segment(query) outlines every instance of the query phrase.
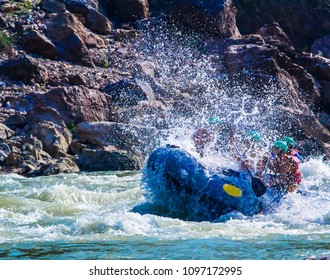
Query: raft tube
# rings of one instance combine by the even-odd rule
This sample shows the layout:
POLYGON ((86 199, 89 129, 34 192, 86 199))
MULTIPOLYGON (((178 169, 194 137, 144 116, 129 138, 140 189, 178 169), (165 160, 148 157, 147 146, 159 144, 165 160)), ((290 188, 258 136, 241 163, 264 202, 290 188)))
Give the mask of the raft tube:
POLYGON ((176 146, 166 145, 166 146, 155 149, 148 158, 143 171, 143 186, 146 191, 146 195, 148 199, 166 212, 171 214, 170 216, 188 220, 208 220, 213 221, 219 219, 221 216, 236 210, 244 215, 249 216, 257 214, 262 210, 262 201, 257 197, 252 188, 250 175, 232 170, 223 169, 216 173, 205 167, 192 156, 190 154, 176 146))

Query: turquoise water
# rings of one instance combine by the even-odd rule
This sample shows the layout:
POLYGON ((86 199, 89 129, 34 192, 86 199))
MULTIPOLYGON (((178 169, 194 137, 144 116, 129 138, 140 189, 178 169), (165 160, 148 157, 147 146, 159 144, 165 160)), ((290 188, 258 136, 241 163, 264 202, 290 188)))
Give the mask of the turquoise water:
POLYGON ((145 202, 141 185, 142 174, 138 172, 114 172, 62 175, 34 178, 25 178, 14 174, 0 175, 0 259, 154 259, 301 259, 314 255, 330 255, 330 166, 319 160, 313 159, 301 165, 304 179, 301 189, 317 194, 316 196, 302 196, 296 193, 288 195, 274 213, 247 217, 235 213, 218 223, 184 221, 153 214, 141 214, 131 210, 136 206, 145 202))

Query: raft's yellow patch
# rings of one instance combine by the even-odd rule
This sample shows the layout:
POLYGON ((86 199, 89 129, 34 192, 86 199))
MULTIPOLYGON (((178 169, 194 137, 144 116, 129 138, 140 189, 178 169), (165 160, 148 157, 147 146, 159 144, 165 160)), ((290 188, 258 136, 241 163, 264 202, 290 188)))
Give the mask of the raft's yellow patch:
POLYGON ((228 194, 234 197, 241 197, 242 195, 242 190, 235 186, 230 184, 224 184, 223 187, 224 191, 228 194))

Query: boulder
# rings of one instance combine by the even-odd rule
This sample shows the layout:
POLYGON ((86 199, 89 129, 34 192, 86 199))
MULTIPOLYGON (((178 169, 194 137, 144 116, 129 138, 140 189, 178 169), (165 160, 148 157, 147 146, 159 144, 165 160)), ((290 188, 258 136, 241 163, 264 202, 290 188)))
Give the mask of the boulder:
POLYGON ((99 147, 114 146, 116 149, 128 151, 130 154, 138 156, 142 160, 156 147, 160 144, 160 131, 154 127, 148 126, 142 126, 110 122, 97 122, 87 123, 86 122, 78 124, 75 131, 75 136, 79 142, 86 144, 91 144, 99 147))
POLYGON ((89 7, 91 7, 98 11, 99 11, 101 7, 102 9, 102 5, 99 4, 102 2, 107 1, 109 0, 64 0, 66 4, 67 8, 72 2, 77 2, 89 7))
POLYGON ((34 59, 29 56, 25 55, 16 59, 10 59, 3 62, 0 66, 0 74, 6 75, 15 80, 23 82, 27 84, 32 84, 36 82, 40 83, 48 80, 48 74, 47 70, 34 59))
POLYGON ((58 153, 62 152, 66 153, 72 140, 72 136, 70 132, 66 126, 63 120, 57 111, 51 108, 45 107, 37 107, 27 112, 28 126, 28 133, 33 136, 37 137, 42 143, 43 149, 53 157, 58 157, 58 153))
POLYGON ((222 38, 228 38, 241 35, 240 34, 236 26, 236 10, 233 4, 232 0, 221 0, 217 1, 209 0, 205 1, 201 0, 179 0, 171 3, 169 6, 169 12, 174 19, 181 24, 190 28, 199 33, 202 33, 222 38))
POLYGON ((77 156, 77 162, 79 166, 82 171, 105 171, 134 170, 139 170, 143 164, 143 160, 138 159, 135 155, 129 155, 127 151, 119 150, 112 146, 108 146, 103 148, 93 149, 83 149, 81 153, 77 156))
POLYGON ((55 45, 57 49, 58 56, 63 59, 73 62, 73 63, 90 67, 94 67, 93 59, 89 52, 89 48, 104 48, 105 46, 104 41, 98 36, 87 30, 87 29, 76 16, 70 13, 60 13, 51 18, 47 23, 46 35, 55 45))
POLYGON ((11 137, 16 133, 5 125, 1 123, 0 124, 0 141, 3 141, 11 137))
POLYGON ((88 3, 83 2, 79 0, 75 0, 77 1, 69 1, 67 4, 67 9, 72 13, 78 14, 82 15, 85 21, 85 24, 87 28, 96 33, 102 34, 106 35, 111 33, 112 29, 112 25, 109 19, 92 7, 89 6, 88 3))
POLYGON ((312 55, 305 53, 301 53, 296 57, 295 62, 300 65, 317 80, 320 86, 320 95, 321 93, 320 107, 324 109, 330 113, 329 104, 330 106, 330 59, 327 59, 321 56, 316 55, 312 55))
POLYGON ((101 92, 81 86, 73 86, 69 87, 62 87, 56 88, 44 94, 40 95, 35 94, 36 98, 36 107, 44 105, 44 106, 48 106, 56 110, 67 125, 70 126, 83 122, 104 121, 109 119, 110 115, 110 98, 105 94, 101 92))
POLYGON ((308 54, 309 53, 301 53, 295 58, 294 62, 300 65, 301 66, 309 73, 318 80, 321 80, 330 81, 330 59, 325 58, 321 56, 308 54))
POLYGON ((14 106, 16 110, 25 111, 34 110, 32 115, 30 114, 28 118, 36 119, 35 118, 36 111, 39 117, 39 112, 47 113, 46 119, 60 126, 65 125, 72 128, 78 123, 86 121, 102 121, 110 119, 110 112, 111 100, 106 94, 83 86, 69 86, 67 87, 61 87, 55 88, 45 93, 31 93, 17 100, 14 106), (44 111, 46 107, 53 110, 44 111))
POLYGON ((122 108, 117 111, 112 118, 113 121, 121 123, 126 123, 136 125, 150 125, 159 129, 163 129, 169 127, 167 122, 168 118, 168 110, 163 102, 157 101, 145 101, 138 104, 138 105, 127 108, 122 108))
POLYGON ((267 76, 275 74, 277 71, 277 67, 275 59, 274 59, 278 52, 276 47, 269 45, 258 45, 248 44, 246 45, 232 45, 228 47, 224 54, 224 61, 226 65, 230 72, 234 72, 241 73, 249 75, 254 75, 258 73, 261 75, 267 76))
POLYGON ((20 167, 24 161, 24 157, 19 154, 14 152, 12 152, 6 157, 5 161, 5 165, 7 166, 20 167))
POLYGON ((69 145, 72 140, 71 133, 66 127, 60 126, 48 121, 41 121, 32 127, 30 131, 32 135, 36 136, 42 142, 44 150, 52 156, 56 158, 60 152, 67 153, 69 149, 69 145))
MULTIPOLYGON (((314 110, 319 106, 320 98, 320 94, 314 82, 313 77, 300 66, 292 62, 292 60, 283 53, 280 52, 277 47, 266 44, 267 45, 241 45, 229 46, 225 52, 224 57, 225 64, 231 73, 237 77, 237 75, 254 87, 253 83, 258 82, 268 82, 271 80, 275 82, 283 83, 283 88, 287 88, 288 83, 293 83, 294 91, 305 104, 307 104, 314 110)), ((262 93, 262 88, 260 87, 259 93, 262 93)))
POLYGON ((5 143, 4 142, 0 142, 0 164, 2 165, 4 164, 6 159, 11 152, 11 150, 9 146, 5 143))
POLYGON ((145 18, 149 17, 150 14, 148 0, 112 0, 110 6, 113 11, 111 14, 114 16, 118 17, 121 21, 134 21, 145 18))
POLYGON ((53 163, 50 164, 42 173, 43 176, 47 176, 52 175, 63 173, 75 173, 80 171, 80 170, 76 163, 71 159, 67 157, 66 158, 62 158, 53 163))
POLYGON ((326 0, 317 0, 313 1, 309 0, 290 1, 274 0, 265 1, 253 0, 233 0, 234 5, 237 9, 237 24, 238 28, 242 34, 249 34, 254 33, 263 26, 272 22, 278 22, 284 31, 296 47, 303 48, 309 47, 315 40, 324 36, 330 34, 330 3, 326 0))
POLYGON ((288 131, 298 139, 303 139, 312 137, 316 137, 324 143, 329 143, 330 139, 330 132, 324 127, 319 122, 312 110, 319 108, 320 96, 313 79, 303 68, 298 65, 293 63, 289 58, 279 51, 276 47, 268 45, 239 45, 228 47, 224 57, 225 63, 233 77, 239 73, 240 83, 246 83, 254 89, 257 84, 264 85, 270 84, 264 88, 259 86, 255 97, 267 100, 271 96, 272 101, 270 107, 265 109, 267 115, 272 115, 272 129, 282 134, 288 133, 288 131), (268 91, 269 88, 275 85, 275 89, 268 91))
POLYGON ((53 59, 57 56, 57 51, 55 45, 45 36, 38 31, 32 30, 25 30, 21 37, 19 41, 22 46, 27 50, 31 52, 42 56, 46 58, 53 59))
POLYGON ((57 13, 64 12, 65 10, 65 5, 63 0, 41 0, 41 8, 45 11, 49 13, 57 13))
POLYGON ((290 57, 294 57, 295 55, 295 49, 292 43, 286 34, 277 22, 272 23, 264 25, 262 28, 257 31, 257 34, 261 35, 267 44, 269 44, 273 46, 275 46, 282 52, 283 52, 290 57))
POLYGON ((26 117, 24 115, 17 113, 13 115, 11 115, 6 119, 4 123, 8 126, 10 127, 17 128, 22 128, 26 125, 27 121, 26 117))
POLYGON ((314 54, 316 54, 330 59, 330 35, 327 35, 313 42, 312 46, 311 47, 311 52, 314 54))
POLYGON ((107 94, 111 97, 112 102, 118 107, 129 107, 137 105, 140 101, 144 101, 146 100, 150 101, 155 100, 155 95, 153 90, 149 83, 141 79, 136 79, 132 78, 130 79, 125 79, 120 81, 116 83, 110 84, 104 87, 101 91, 107 94))

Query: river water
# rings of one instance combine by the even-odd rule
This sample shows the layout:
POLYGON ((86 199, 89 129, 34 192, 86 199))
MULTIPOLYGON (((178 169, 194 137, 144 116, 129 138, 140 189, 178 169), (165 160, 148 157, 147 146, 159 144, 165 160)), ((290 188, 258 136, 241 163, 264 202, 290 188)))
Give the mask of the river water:
POLYGON ((295 193, 287 196, 276 211, 270 214, 247 217, 234 213, 231 217, 215 223, 186 221, 166 217, 154 214, 143 214, 133 211, 135 207, 145 202, 141 184, 142 172, 111 172, 57 175, 48 177, 26 178, 13 174, 0 175, 0 259, 125 259, 249 259, 253 260, 266 259, 303 259, 313 255, 320 256, 330 254, 330 166, 317 159, 312 159, 302 164, 301 168, 304 178, 301 188, 316 195, 303 196, 295 193))

